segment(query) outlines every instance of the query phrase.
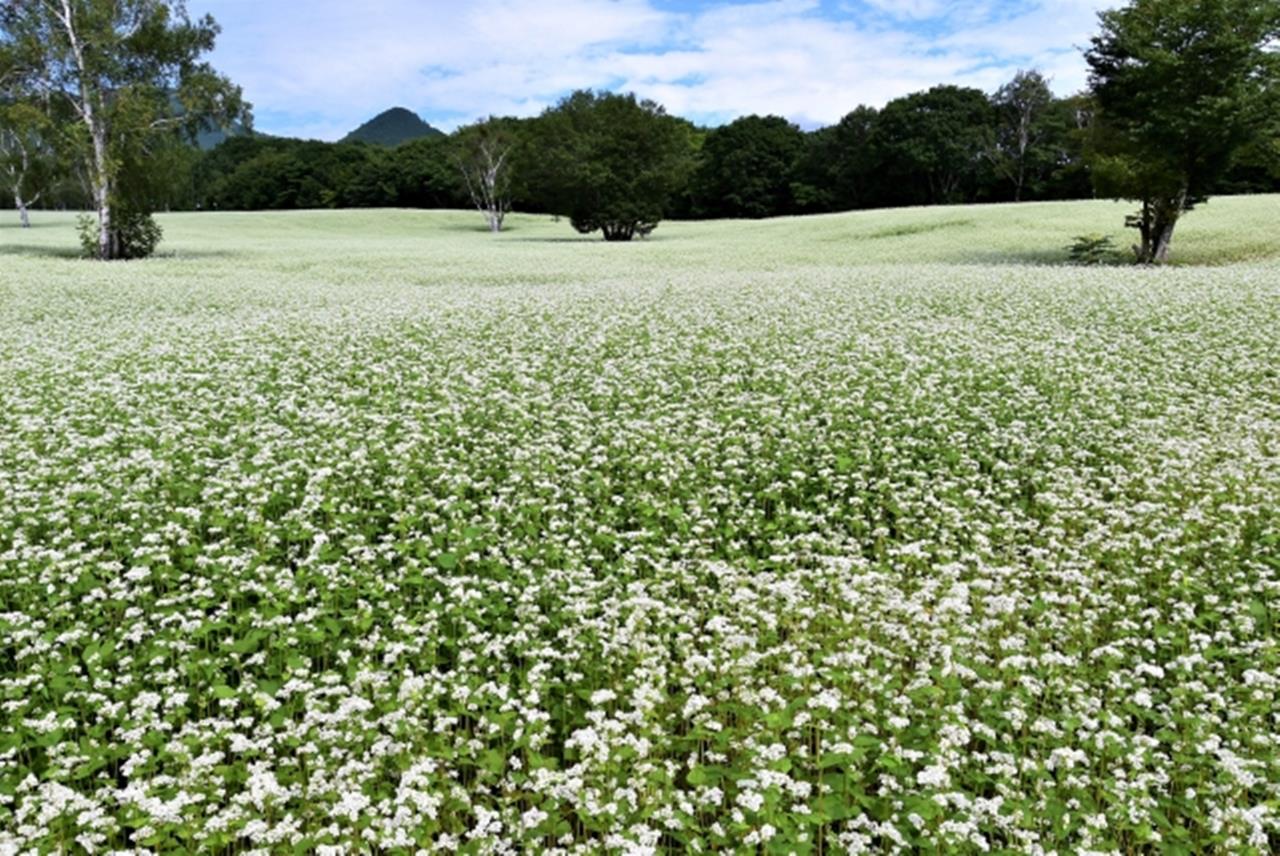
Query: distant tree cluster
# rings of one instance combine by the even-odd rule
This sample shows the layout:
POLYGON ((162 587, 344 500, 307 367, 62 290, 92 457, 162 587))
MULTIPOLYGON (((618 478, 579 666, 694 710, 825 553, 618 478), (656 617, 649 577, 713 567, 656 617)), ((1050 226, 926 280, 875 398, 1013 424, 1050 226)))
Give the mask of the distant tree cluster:
POLYGON ((85 234, 92 254, 105 259, 146 253, 155 230, 150 212, 168 209, 239 210, 359 207, 477 208, 495 233, 511 209, 564 215, 578 230, 621 242, 649 234, 663 218, 756 218, 886 207, 1109 197, 1135 200, 1140 206, 1128 223, 1138 230, 1137 260, 1158 263, 1168 259, 1175 223, 1212 193, 1273 192, 1280 189, 1280 4, 1277 0, 1138 0, 1100 16, 1100 32, 1085 55, 1091 69, 1090 91, 1060 99, 1039 71, 1022 71, 993 94, 946 84, 895 99, 879 109, 860 105, 831 127, 807 131, 778 116, 747 116, 715 129, 700 128, 634 96, 580 91, 532 119, 491 118, 443 136, 405 109, 390 110, 337 144, 253 135, 239 90, 201 61, 219 31, 212 19, 189 20, 181 4, 150 0, 11 0, 0 5, 0 190, 11 197, 24 225, 35 205, 85 205, 97 213, 85 234), (239 132, 205 153, 191 144, 228 127, 239 132))
MULTIPOLYGON (((490 119, 446 136, 424 139, 389 148, 352 143, 329 144, 267 138, 233 138, 203 157, 195 170, 193 203, 204 208, 237 209, 369 207, 479 208, 492 232, 501 230, 505 214, 513 209, 562 215, 583 232, 601 232, 607 240, 626 240, 649 233, 661 219, 757 218, 901 206, 1080 199, 1101 195, 1133 198, 1117 176, 1116 111, 1103 121, 1101 103, 1110 91, 1056 98, 1043 74, 1023 70, 991 96, 975 89, 944 85, 893 100, 882 108, 858 107, 833 126, 807 132, 781 117, 750 115, 713 129, 699 128, 633 96, 578 91, 536 119, 490 119)), ((1280 191, 1280 149, 1268 137, 1256 135, 1195 185, 1196 194, 1280 191)))
POLYGON ((364 143, 328 143, 259 136, 231 137, 199 158, 190 169, 186 207, 213 210, 280 210, 322 208, 400 207, 427 208, 456 208, 468 205, 465 187, 453 159, 451 141, 444 137, 424 138, 390 149, 364 143))
POLYGON ((755 218, 869 208, 991 201, 1082 198, 1093 194, 1085 154, 1091 111, 1086 97, 1055 99, 1042 75, 1028 71, 991 98, 978 90, 943 86, 892 101, 881 110, 860 106, 834 126, 807 132, 781 117, 750 115, 713 129, 699 128, 633 96, 580 91, 534 119, 490 119, 444 137, 422 139, 391 148, 352 142, 331 144, 264 137, 233 137, 203 157, 194 169, 192 206, 227 209, 278 209, 320 207, 479 207, 494 228, 509 207, 562 214, 584 228, 619 238, 645 234, 659 219, 755 218))

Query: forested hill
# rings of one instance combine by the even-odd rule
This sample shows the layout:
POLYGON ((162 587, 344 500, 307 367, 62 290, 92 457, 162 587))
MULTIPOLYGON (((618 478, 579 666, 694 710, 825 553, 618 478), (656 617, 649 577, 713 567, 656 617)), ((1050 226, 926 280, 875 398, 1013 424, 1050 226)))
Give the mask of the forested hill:
POLYGON ((384 112, 373 118, 345 137, 341 142, 364 142, 372 144, 393 147, 406 142, 428 137, 443 136, 442 132, 421 119, 417 114, 403 107, 395 107, 384 112))

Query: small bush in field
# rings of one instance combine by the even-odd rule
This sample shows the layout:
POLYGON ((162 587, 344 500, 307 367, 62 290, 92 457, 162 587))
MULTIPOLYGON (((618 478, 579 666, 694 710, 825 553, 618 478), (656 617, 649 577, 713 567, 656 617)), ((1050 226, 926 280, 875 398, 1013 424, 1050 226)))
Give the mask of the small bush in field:
MULTIPOLYGON (((152 214, 124 206, 118 206, 113 210, 112 227, 112 239, 118 246, 112 257, 121 260, 133 260, 147 258, 154 254, 163 237, 163 231, 152 214)), ((99 235, 97 219, 88 215, 82 215, 78 221, 78 230, 83 254, 89 258, 97 258, 99 254, 99 235)))
POLYGON ((1077 237, 1068 248, 1069 257, 1073 264, 1091 266, 1101 265, 1115 261, 1118 255, 1113 239, 1109 236, 1097 233, 1077 237))

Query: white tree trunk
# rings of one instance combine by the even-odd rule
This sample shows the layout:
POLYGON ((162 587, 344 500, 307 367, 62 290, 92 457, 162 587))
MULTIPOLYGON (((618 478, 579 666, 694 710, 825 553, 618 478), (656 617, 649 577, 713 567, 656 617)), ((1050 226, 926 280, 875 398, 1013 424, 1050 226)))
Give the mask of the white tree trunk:
POLYGON ((488 139, 480 141, 474 151, 459 158, 459 163, 467 189, 476 208, 485 216, 490 233, 497 235, 501 232, 510 204, 504 183, 511 147, 507 144, 488 139))
POLYGON ((5 132, 2 141, 6 147, 10 147, 17 152, 18 158, 17 163, 10 163, 7 167, 7 186, 12 192, 22 228, 30 228, 29 205, 34 203, 41 194, 37 193, 35 197, 29 201, 24 197, 27 177, 30 171, 30 158, 26 143, 18 132, 5 132))
POLYGON ((98 259, 109 260, 115 257, 112 239, 111 187, 106 164, 107 153, 104 135, 98 128, 94 126, 94 163, 91 176, 95 204, 97 208, 98 224, 98 259))
POLYGON ((62 14, 60 19, 69 40, 79 73, 80 100, 77 107, 81 117, 90 132, 93 144, 93 161, 89 169, 89 180, 98 218, 98 259, 109 260, 115 257, 112 236, 111 181, 106 134, 102 116, 95 106, 99 93, 91 80, 76 27, 72 8, 68 0, 61 0, 62 14))
POLYGON ((1018 145, 1018 162, 1015 195, 1015 202, 1021 202, 1026 180, 1027 162, 1028 155, 1031 145, 1031 123, 1033 118, 1031 105, 1029 103, 1024 105, 1020 115, 1018 145))

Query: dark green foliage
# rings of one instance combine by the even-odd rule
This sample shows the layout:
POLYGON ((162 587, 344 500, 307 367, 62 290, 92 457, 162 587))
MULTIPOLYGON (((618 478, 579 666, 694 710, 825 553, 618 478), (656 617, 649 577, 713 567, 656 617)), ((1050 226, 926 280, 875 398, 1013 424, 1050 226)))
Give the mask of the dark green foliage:
POLYGON ((699 166, 693 178, 694 214, 703 217, 730 218, 760 218, 795 212, 798 206, 792 190, 792 177, 806 146, 805 133, 782 117, 753 115, 741 118, 708 133, 701 151, 699 166))
POLYGON ((1023 199, 1086 199, 1095 196, 1090 163, 1086 156, 1097 106, 1089 93, 1081 93, 1065 98, 1057 99, 1049 106, 1045 119, 1045 126, 1049 134, 1044 146, 1052 155, 1051 161, 1038 179, 1029 182, 1023 199))
POLYGON ((1073 242, 1068 248, 1069 257, 1072 263, 1080 265, 1091 266, 1099 265, 1116 258, 1118 254, 1113 241, 1109 236, 1095 233, 1076 237, 1073 242))
MULTIPOLYGON (((1014 81, 984 110, 972 91, 923 93, 890 105, 887 121, 873 107, 858 107, 833 126, 805 133, 779 118, 746 117, 721 128, 702 130, 679 120, 696 168, 675 184, 665 206, 667 216, 680 218, 773 216, 927 204, 935 198, 922 163, 950 164, 954 172, 940 175, 945 198, 953 202, 1076 199, 1094 195, 1093 165, 1086 156, 1097 106, 1088 94, 1037 102, 1026 150, 1019 148, 1007 97, 1014 81), (1025 169, 1020 193, 1010 169, 1021 163, 1025 169), (960 142, 959 155, 946 162, 936 155, 956 154, 955 140, 960 142), (915 108, 926 105, 919 116, 903 117, 915 108), (964 133, 965 121, 981 123, 964 133)), ((455 155, 460 137, 457 133, 419 139, 394 148, 340 143, 331 144, 265 137, 234 138, 203 157, 195 172, 193 205, 222 208, 364 207, 471 208, 455 155)), ((554 196, 546 150, 555 155, 557 141, 547 137, 543 120, 502 119, 503 126, 517 141, 510 177, 513 209, 548 213, 565 206, 554 196)), ((1223 192, 1271 192, 1280 189, 1280 177, 1272 172, 1280 147, 1256 144, 1220 182, 1223 192)), ((1022 74, 1034 82, 1039 75, 1022 74)))
POLYGON ((229 139, 203 156, 195 171, 195 192, 197 207, 219 210, 279 210, 305 208, 385 207, 457 208, 466 205, 466 195, 450 159, 447 137, 421 139, 392 150, 361 144, 338 144, 265 137, 238 137, 229 139))
MULTIPOLYGON (((941 87, 892 102, 884 111, 859 106, 833 126, 804 133, 781 118, 750 116, 716 129, 702 129, 666 116, 667 128, 683 136, 676 170, 657 183, 663 216, 680 218, 773 216, 929 204, 1090 198, 1111 175, 1109 163, 1085 156, 1096 149, 1106 130, 1096 127, 1097 104, 1090 94, 1053 98, 1038 72, 1023 72, 989 99, 974 90, 941 87)), ((473 129, 424 138, 392 148, 352 143, 323 143, 263 137, 232 139, 202 157, 194 168, 180 164, 169 171, 178 186, 155 203, 157 207, 251 208, 358 207, 472 208, 456 155, 473 129)), ((609 148, 598 125, 586 137, 556 130, 590 123, 555 112, 555 118, 497 120, 516 142, 508 180, 513 210, 553 213, 597 205, 594 189, 585 195, 570 191, 570 179, 616 197, 618 188, 631 192, 612 163, 633 169, 626 145, 609 148)), ((1214 192, 1274 192, 1280 189, 1280 143, 1274 135, 1245 146, 1214 186, 1214 192)), ((658 216, 648 204, 630 213, 636 235, 658 216)), ((609 232, 619 238, 629 234, 626 228, 609 232)), ((591 217, 582 217, 582 225, 597 225, 591 217)))
POLYGON ((797 213, 812 213, 836 210, 844 200, 836 179, 836 165, 842 160, 836 126, 819 129, 804 136, 804 148, 790 173, 790 194, 797 213))
POLYGON ((659 105, 627 95, 578 91, 544 113, 533 125, 524 162, 533 194, 550 212, 570 218, 574 228, 583 233, 601 231, 607 241, 626 241, 649 234, 667 214, 693 166, 692 133, 687 123, 667 115, 659 105))
POLYGON ((123 159, 115 187, 115 200, 126 208, 152 212, 192 209, 196 205, 195 172, 203 153, 176 135, 156 137, 145 147, 131 153, 123 159))
POLYGON ((438 136, 419 140, 400 146, 382 160, 381 172, 395 190, 397 207, 440 209, 465 207, 466 194, 456 167, 451 161, 451 138, 438 136))
POLYGON ((1218 184, 1215 192, 1225 194, 1272 193, 1280 191, 1280 131, 1273 135, 1268 135, 1240 149, 1232 166, 1218 184))
POLYGON ((1013 185, 1015 201, 1021 201, 1028 190, 1038 188, 1062 159, 1060 149, 1054 143, 1063 139, 1066 126, 1062 122, 1066 117, 1062 110, 1055 110, 1056 104, 1048 82, 1041 73, 1034 71, 1018 71, 1013 80, 998 91, 992 100, 995 110, 995 126, 994 143, 990 156, 996 173, 1013 185))
POLYGON ((805 213, 871 207, 878 204, 876 193, 876 175, 879 165, 871 145, 871 139, 879 113, 874 108, 860 106, 846 116, 836 125, 807 134, 805 150, 797 163, 792 176, 792 195, 798 210, 805 213))
POLYGON ((424 121, 415 113, 403 107, 395 107, 384 112, 365 123, 345 137, 341 142, 348 143, 362 142, 381 146, 392 147, 423 138, 443 136, 443 133, 424 121))
POLYGON ((235 165, 216 179, 202 185, 201 195, 207 207, 217 209, 229 208, 250 210, 323 208, 336 207, 342 200, 342 194, 350 188, 373 156, 362 146, 334 146, 318 142, 268 139, 235 138, 225 142, 206 158, 201 167, 206 175, 210 174, 210 165, 217 160, 229 161, 235 165))
MULTIPOLYGON (((125 206, 117 206, 113 213, 113 238, 115 242, 111 257, 116 260, 133 260, 147 258, 154 254, 163 237, 163 230, 149 212, 125 206)), ((98 225, 96 219, 87 215, 81 215, 77 224, 80 241, 84 256, 91 259, 98 258, 98 225)))
POLYGON ((976 186, 984 166, 984 155, 991 149, 994 137, 995 113, 985 94, 978 90, 951 86, 938 87, 892 101, 880 112, 871 140, 883 165, 883 174, 905 195, 904 202, 923 204, 942 204, 962 202, 974 198, 976 186))
POLYGON ((1280 111, 1280 56, 1274 46, 1280 35, 1280 1, 1266 0, 1134 0, 1128 6, 1100 14, 1102 30, 1086 54, 1099 113, 1093 140, 1094 176, 1101 194, 1138 201, 1142 207, 1128 221, 1142 236, 1135 252, 1140 262, 1161 263, 1168 259, 1174 229, 1181 216, 1216 190, 1239 155, 1251 145, 1274 136, 1280 111))

